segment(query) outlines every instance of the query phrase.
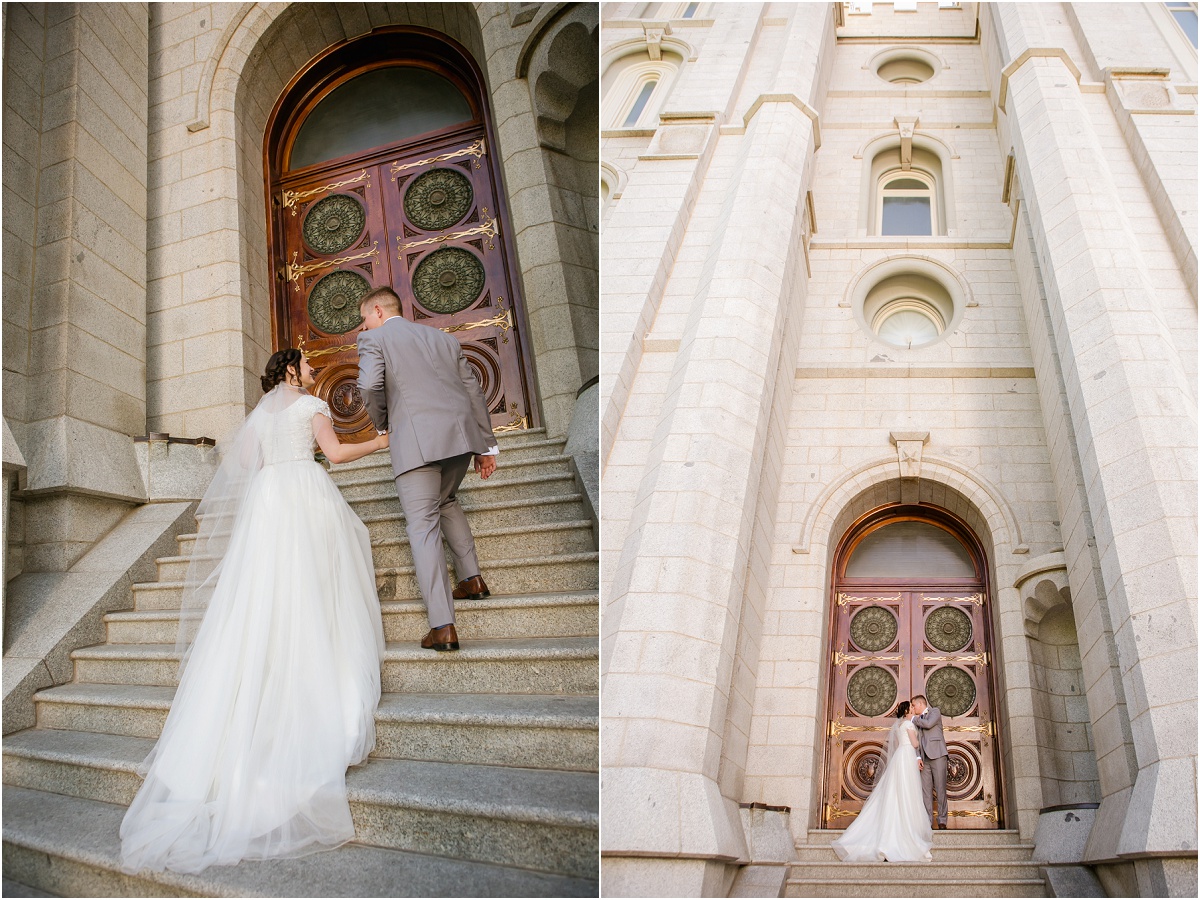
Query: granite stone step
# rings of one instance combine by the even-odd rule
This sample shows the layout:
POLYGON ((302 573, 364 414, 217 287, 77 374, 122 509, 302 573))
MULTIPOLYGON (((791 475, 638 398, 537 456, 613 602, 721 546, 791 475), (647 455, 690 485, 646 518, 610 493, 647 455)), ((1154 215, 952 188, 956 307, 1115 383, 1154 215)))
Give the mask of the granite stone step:
MULTIPOLYGON (((498 446, 501 454, 524 449, 541 447, 550 444, 566 445, 566 437, 549 438, 544 427, 515 432, 505 432, 496 435, 498 446)), ((383 449, 353 462, 333 466, 333 472, 352 472, 359 469, 367 469, 384 466, 390 468, 390 450, 383 449)))
MULTIPOLYGON (((571 457, 559 454, 519 459, 505 459, 498 466, 495 472, 487 480, 482 479, 472 471, 468 472, 458 490, 459 495, 485 492, 489 488, 546 476, 572 476, 571 457)), ((385 469, 363 470, 338 478, 336 483, 348 502, 385 496, 396 497, 396 482, 392 471, 389 467, 385 469)))
MULTIPOLYGON (((933 845, 935 851, 940 848, 952 846, 975 847, 1000 844, 1009 845, 1023 845, 1019 832, 1015 829, 964 829, 951 828, 946 830, 934 830, 933 835, 933 845)), ((809 829, 807 833, 808 846, 827 846, 835 839, 844 834, 844 830, 828 829, 809 829)), ((800 843, 798 847, 807 846, 800 843)))
MULTIPOLYGON (((473 529, 478 557, 482 563, 495 559, 536 556, 549 556, 562 553, 587 552, 597 549, 591 520, 583 519, 486 529, 473 529)), ((372 554, 376 567, 412 566, 410 543, 406 533, 403 537, 372 539, 372 554)), ((183 581, 195 544, 196 534, 179 537, 179 555, 158 558, 158 582, 183 581)))
MULTIPOLYGON (((373 759, 347 772, 347 789, 358 842, 389 848, 551 871, 576 877, 593 878, 598 874, 598 801, 595 774, 536 769, 407 760, 373 759)), ((153 747, 153 739, 34 728, 8 737, 3 744, 4 785, 65 794, 83 799, 129 805, 141 784, 136 768, 153 747)))
MULTIPOLYGON (((464 482, 456 493, 469 519, 474 524, 470 509, 479 505, 537 498, 555 497, 578 492, 574 475, 569 472, 555 472, 543 473, 535 468, 530 471, 503 477, 495 475, 485 481, 474 478, 464 482)), ((400 511, 400 503, 394 488, 385 483, 376 483, 358 493, 343 487, 343 494, 350 493, 346 498, 348 505, 362 518, 400 511)))
MULTIPOLYGON (((421 693, 464 693, 595 694, 598 690, 598 648, 595 636, 493 640, 461 640, 460 651, 442 653, 422 649, 414 643, 389 643, 382 664, 382 690, 421 693)), ((179 659, 172 644, 103 644, 72 651, 76 682, 172 686, 175 682, 179 659)))
MULTIPOLYGON (((376 713, 377 744, 373 755, 379 757, 595 771, 598 765, 598 699, 594 696, 475 694, 411 694, 384 692, 376 713)), ((158 739, 176 689, 170 686, 70 683, 37 693, 38 728, 158 739)))
POLYGON ((236 896, 333 897, 446 896, 448 883, 459 896, 500 897, 595 897, 598 893, 598 882, 511 867, 374 847, 358 842, 299 859, 245 861, 234 867, 214 866, 197 875, 144 871, 133 877, 120 872, 118 828, 126 807, 15 787, 5 788, 4 876, 61 896, 93 897, 236 896))
POLYGON ((805 881, 830 881, 834 880, 869 881, 889 880, 894 881, 906 881, 916 878, 923 880, 956 881, 984 878, 992 880, 1040 880, 1039 865, 1029 860, 1019 861, 998 861, 984 855, 972 860, 946 861, 941 859, 938 851, 934 849, 932 862, 883 862, 855 863, 836 860, 832 862, 803 862, 803 877, 805 881))
MULTIPOLYGON (((515 595, 593 590, 598 587, 598 553, 586 552, 539 557, 490 560, 483 573, 492 595, 515 595)), ((420 594, 414 568, 410 566, 376 567, 376 582, 379 600, 419 600, 420 594)), ((182 601, 183 581, 149 582, 132 585, 134 607, 137 611, 179 609, 182 601)), ((457 575, 449 566, 452 583, 457 582, 457 575)))
MULTIPOLYGON (((489 561, 483 573, 492 595, 545 593, 590 590, 598 589, 598 552, 585 552, 541 557, 513 558, 489 561)), ((414 568, 410 566, 376 568, 376 581, 379 600, 419 599, 420 593, 414 568)), ((452 581, 458 577, 452 573, 452 581)))
MULTIPOLYGON (((501 441, 499 465, 504 466, 523 461, 563 455, 566 438, 547 438, 543 436, 539 439, 531 439, 518 443, 501 441)), ((329 471, 334 480, 340 483, 342 479, 353 479, 367 473, 374 474, 386 473, 390 478, 393 472, 389 452, 384 449, 352 463, 332 465, 329 471)))
POLYGON ((1004 898, 1008 897, 1023 898, 1047 896, 1044 879, 996 879, 982 878, 960 879, 932 879, 917 875, 904 879, 885 878, 882 874, 877 879, 866 881, 848 878, 819 880, 804 878, 800 880, 787 879, 783 897, 828 897, 832 898, 857 897, 931 898, 949 897, 1004 898))
MULTIPOLYGON (((525 595, 496 595, 478 600, 456 601, 456 618, 459 634, 476 639, 503 638, 577 636, 596 634, 598 630, 598 595, 593 591, 525 595)), ((178 627, 178 609, 147 609, 109 613, 104 617, 108 643, 175 643, 178 627)), ((425 606, 419 599, 381 602, 381 610, 385 636, 388 641, 419 641, 428 628, 425 606)))
MULTIPOLYGON (((580 493, 571 490, 560 495, 491 502, 482 502, 471 505, 464 503, 463 507, 473 532, 506 527, 532 527, 543 523, 586 520, 589 516, 580 493)), ((406 538, 404 517, 397 500, 395 506, 382 513, 366 515, 360 512, 360 516, 368 528, 372 541, 388 538, 406 538)))
MULTIPOLYGON (((1027 862, 1032 858, 1033 844, 988 843, 969 846, 953 845, 938 845, 935 841, 935 846, 932 852, 936 862, 968 862, 986 859, 998 862, 1027 862)), ((831 863, 841 864, 832 848, 827 845, 813 846, 800 845, 796 847, 797 856, 806 865, 813 865, 831 863)))

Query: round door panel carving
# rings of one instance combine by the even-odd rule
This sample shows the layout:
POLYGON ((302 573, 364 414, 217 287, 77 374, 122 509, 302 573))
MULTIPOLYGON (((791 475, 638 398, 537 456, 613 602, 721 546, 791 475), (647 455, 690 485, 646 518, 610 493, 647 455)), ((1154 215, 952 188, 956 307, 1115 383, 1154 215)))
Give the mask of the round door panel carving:
POLYGON ((869 795, 883 771, 885 750, 881 744, 870 742, 864 742, 856 745, 851 753, 846 756, 844 764, 844 777, 843 784, 855 795, 864 801, 869 795))
POLYGON ((897 687, 895 679, 890 672, 880 666, 868 666, 857 670, 847 681, 847 698, 853 710, 864 717, 876 717, 884 715, 892 708, 897 696, 897 687))
POLYGON ((360 237, 366 223, 366 213, 360 201, 350 195, 337 194, 319 200, 309 210, 304 218, 302 231, 305 242, 318 253, 328 255, 347 249, 360 237))
POLYGON ((432 312, 440 314, 452 314, 468 308, 478 300, 485 283, 485 270, 478 258, 468 250, 456 247, 448 247, 433 252, 417 265, 412 280, 414 296, 421 305, 432 312))
POLYGON ((471 181, 459 172, 446 168, 436 168, 417 177, 408 188, 404 196, 404 211, 410 222, 425 230, 433 231, 442 230, 462 220, 470 210, 473 200, 471 181))
POLYGON ((358 367, 354 364, 342 364, 320 370, 317 374, 316 394, 328 403, 333 414, 333 423, 335 430, 340 434, 353 434, 368 425, 369 419, 357 385, 358 367))
POLYGON ((937 707, 943 716, 954 717, 963 715, 972 709, 975 703, 976 695, 975 681, 969 673, 962 669, 954 666, 945 666, 932 673, 927 679, 925 692, 931 706, 937 707))
POLYGON ((339 270, 324 276, 313 286, 308 299, 308 314, 310 322, 326 334, 343 334, 357 327, 362 323, 358 303, 370 289, 370 283, 362 276, 349 270, 339 270))
POLYGON ((970 618, 960 609, 948 606, 941 606, 931 612, 925 621, 925 634, 928 641, 933 647, 945 652, 955 652, 967 646, 972 637, 972 627, 970 618))
POLYGON ((487 348, 475 343, 464 343, 462 347, 465 359, 475 374, 480 383, 485 399, 486 409, 492 409, 500 395, 502 386, 500 364, 493 354, 489 352, 487 348))
POLYGON ((855 645, 864 651, 875 652, 883 650, 892 645, 898 633, 898 624, 894 615, 886 608, 879 606, 868 606, 855 613, 850 623, 850 634, 855 645))
POLYGON ((969 744, 953 744, 949 747, 947 761, 947 795, 951 801, 972 799, 979 790, 982 778, 982 764, 975 747, 969 744))

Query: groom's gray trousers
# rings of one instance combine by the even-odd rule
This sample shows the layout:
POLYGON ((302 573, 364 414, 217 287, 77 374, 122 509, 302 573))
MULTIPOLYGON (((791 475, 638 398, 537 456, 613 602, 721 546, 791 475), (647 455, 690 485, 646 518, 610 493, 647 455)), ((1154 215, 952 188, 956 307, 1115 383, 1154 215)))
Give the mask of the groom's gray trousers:
POLYGON ((932 820, 933 789, 936 788, 938 800, 938 821, 943 825, 947 824, 948 806, 946 795, 948 756, 943 756, 933 759, 929 759, 922 754, 923 764, 921 774, 922 786, 925 806, 927 811, 927 817, 932 820))
POLYGON ((406 529, 410 542, 418 585, 426 604, 430 628, 438 628, 455 622, 451 583, 447 569, 442 542, 443 536, 450 547, 457 576, 462 580, 480 573, 473 536, 456 494, 475 454, 468 453, 415 468, 396 476, 397 491, 406 520, 406 529))

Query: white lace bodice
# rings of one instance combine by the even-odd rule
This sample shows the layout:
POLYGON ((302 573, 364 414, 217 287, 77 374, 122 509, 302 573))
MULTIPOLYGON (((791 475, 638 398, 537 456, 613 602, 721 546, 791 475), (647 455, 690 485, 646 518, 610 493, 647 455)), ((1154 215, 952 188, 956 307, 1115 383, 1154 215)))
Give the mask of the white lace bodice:
POLYGON ((310 395, 300 397, 279 413, 264 416, 262 422, 256 426, 262 444, 264 465, 300 460, 312 460, 315 441, 312 426, 313 417, 319 413, 331 418, 329 406, 325 401, 310 395))

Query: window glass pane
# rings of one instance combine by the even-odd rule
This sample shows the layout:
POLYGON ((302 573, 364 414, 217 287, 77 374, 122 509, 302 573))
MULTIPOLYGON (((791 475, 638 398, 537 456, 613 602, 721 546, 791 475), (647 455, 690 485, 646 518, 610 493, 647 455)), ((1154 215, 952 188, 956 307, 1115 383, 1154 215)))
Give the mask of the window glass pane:
POLYGON ((657 84, 657 80, 650 80, 642 88, 634 104, 624 122, 622 127, 629 127, 635 125, 646 106, 657 84))
POLYGON ((1168 4, 1174 17, 1195 48, 1197 45, 1197 13, 1191 4, 1168 4))
POLYGON ((929 188, 924 182, 911 178, 900 178, 889 182, 885 185, 885 189, 906 190, 922 190, 929 188))
POLYGON ((931 211, 929 198, 919 197, 884 197, 882 201, 883 205, 881 235, 932 235, 931 211))
POLYGON ((975 571, 971 558, 961 543, 948 532, 931 524, 920 522, 897 522, 874 531, 860 542, 847 563, 846 577, 902 578, 951 577, 975 578, 975 571))
POLYGON ((936 324, 927 316, 916 310, 909 309, 896 312, 887 317, 879 326, 877 333, 879 337, 897 346, 914 347, 928 343, 936 339, 939 334, 936 324))
POLYGON ((456 124, 471 121, 472 113, 465 97, 449 80, 432 72, 412 67, 390 67, 369 72, 350 80, 327 95, 307 116, 292 147, 289 168, 295 169, 388 144, 456 124))
POLYGON ((683 13, 683 18, 690 18, 694 16, 700 3, 688 3, 683 13))

